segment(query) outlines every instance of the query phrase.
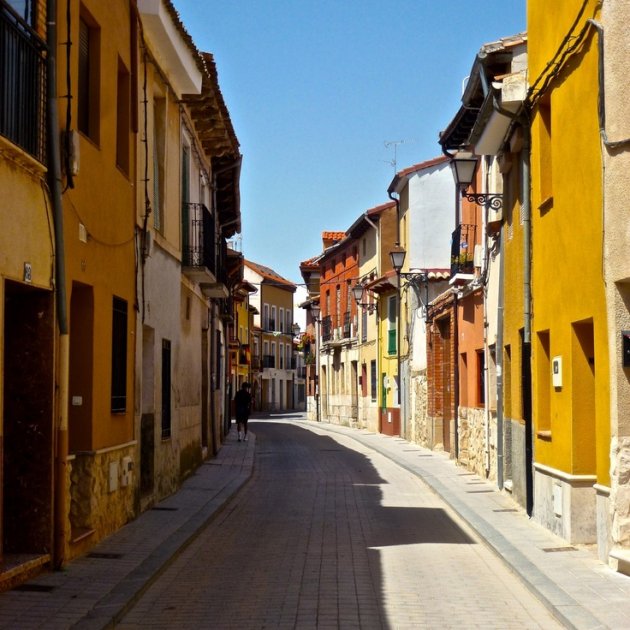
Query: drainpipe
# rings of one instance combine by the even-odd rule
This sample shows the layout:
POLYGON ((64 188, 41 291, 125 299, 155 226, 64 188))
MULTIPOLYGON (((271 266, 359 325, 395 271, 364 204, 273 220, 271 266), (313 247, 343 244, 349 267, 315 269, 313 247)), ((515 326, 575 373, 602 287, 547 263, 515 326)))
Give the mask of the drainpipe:
MULTIPOLYGON (((380 232, 376 223, 373 222, 367 215, 365 212, 364 218, 367 223, 375 230, 376 236, 376 251, 380 253, 380 232)), ((380 276, 380 271, 381 267, 380 260, 380 256, 377 256, 377 268, 376 272, 377 276, 380 276)))
POLYGON ((523 281, 524 293, 524 344, 531 344, 531 218, 530 195, 530 166, 529 162, 530 140, 530 132, 528 124, 523 126, 524 136, 523 147, 521 153, 521 180, 522 189, 521 193, 523 216, 523 247, 524 283, 523 281))
MULTIPOLYGON (((488 336, 488 302, 487 298, 488 280, 487 274, 488 270, 487 255, 488 257, 487 236, 487 217, 488 209, 485 204, 482 208, 482 257, 480 273, 482 281, 483 311, 483 321, 484 383, 484 465, 487 476, 490 470, 490 405, 489 401, 490 387, 488 376, 489 357, 488 336)), ((485 190, 489 191, 489 169, 487 168, 488 160, 486 157, 485 190)))
POLYGON ((394 197, 394 192, 388 191, 388 196, 391 200, 395 202, 396 206, 397 228, 397 237, 395 245, 400 246, 401 239, 400 238, 400 201, 398 197, 394 197))
POLYGON ((59 332, 58 394, 56 428, 54 506, 54 544, 53 563, 56 570, 64 565, 67 530, 67 483, 68 429, 69 350, 70 346, 67 307, 67 292, 66 287, 63 212, 61 187, 60 134, 57 101, 56 53, 57 49, 57 0, 47 0, 47 42, 48 46, 46 94, 47 105, 48 159, 48 183, 51 193, 54 218, 55 244, 55 266, 57 315, 59 332))
POLYGON ((499 283, 497 317, 496 362, 496 379, 497 401, 496 413, 497 415, 497 485, 499 489, 503 489, 504 485, 504 451, 503 428, 503 341, 504 301, 504 249, 505 225, 502 221, 499 242, 499 283))

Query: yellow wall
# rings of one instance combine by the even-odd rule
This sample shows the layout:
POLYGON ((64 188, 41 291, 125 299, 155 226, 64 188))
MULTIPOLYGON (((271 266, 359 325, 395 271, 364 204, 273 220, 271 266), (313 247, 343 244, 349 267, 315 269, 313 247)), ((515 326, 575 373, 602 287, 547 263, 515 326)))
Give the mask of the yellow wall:
POLYGON ((388 350, 389 328, 388 311, 388 305, 390 297, 397 295, 392 287, 392 291, 380 294, 378 304, 379 320, 380 356, 378 377, 377 381, 379 390, 378 395, 379 406, 389 408, 398 406, 397 389, 393 384, 394 380, 398 375, 398 361, 397 352, 390 353, 388 350), (382 398, 383 380, 383 374, 387 374, 388 384, 385 402, 382 398))
MULTIPOLYGON (((535 445, 536 461, 573 474, 597 474, 598 483, 609 484, 609 377, 606 314, 602 273, 602 172, 597 111, 597 40, 593 29, 581 47, 550 84, 546 114, 544 107, 535 107, 532 125, 533 310, 534 420, 536 429, 551 432, 543 436, 539 434, 535 445), (545 358, 539 334, 548 335, 550 357, 562 356, 563 386, 553 388, 544 377, 545 358), (545 117, 551 121, 551 132, 543 125, 545 117), (594 349, 588 348, 591 329, 594 349)), ((528 2, 528 20, 530 84, 534 83, 556 51, 582 4, 581 0, 553 3, 537 1, 528 2)), ((597 17, 595 0, 589 3, 577 29, 590 17, 597 17)))
POLYGON ((521 375, 522 355, 521 344, 524 315, 523 284, 524 269, 523 246, 523 228, 520 219, 521 194, 520 164, 516 159, 508 176, 506 197, 512 203, 504 208, 505 222, 503 235, 504 243, 504 342, 504 414, 506 418, 523 422, 521 375), (509 356, 506 349, 509 345, 509 356))
MULTIPOLYGON (((108 3, 86 0, 83 4, 100 27, 99 132, 94 140, 79 132, 80 165, 74 188, 66 190, 63 199, 69 313, 74 281, 94 288, 94 307, 92 397, 92 427, 91 448, 97 449, 123 443, 133 439, 133 397, 135 306, 135 244, 134 240, 135 206, 135 137, 129 129, 130 173, 125 173, 117 166, 116 146, 118 58, 131 73, 130 34, 130 5, 122 2, 108 3), (114 295, 127 301, 128 312, 127 365, 127 401, 125 414, 112 414, 110 409, 112 324, 112 303, 114 295), (87 243, 79 241, 79 224, 85 225, 89 236, 87 243)), ((65 57, 66 23, 65 6, 59 6, 58 22, 60 26, 60 59, 65 57)), ((78 44, 71 48, 72 91, 77 91, 78 44)), ((71 2, 73 13, 71 38, 76 45, 79 30, 79 2, 71 2)), ((64 130, 66 119, 65 99, 60 98, 59 111, 60 125, 64 130)), ((67 93, 65 72, 58 75, 58 92, 62 95, 67 93)), ((72 128, 77 129, 77 97, 72 102, 72 128)), ((73 322, 70 321, 71 345, 73 322)))

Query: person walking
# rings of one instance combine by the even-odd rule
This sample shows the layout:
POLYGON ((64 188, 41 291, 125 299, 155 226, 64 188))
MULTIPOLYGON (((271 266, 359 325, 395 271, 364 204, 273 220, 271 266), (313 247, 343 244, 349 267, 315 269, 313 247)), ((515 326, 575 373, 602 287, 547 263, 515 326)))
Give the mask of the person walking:
POLYGON ((247 426, 251 405, 252 398, 249 391, 250 385, 245 381, 235 395, 234 399, 235 405, 235 412, 238 434, 238 441, 247 441, 248 439, 247 433, 248 429, 247 426))

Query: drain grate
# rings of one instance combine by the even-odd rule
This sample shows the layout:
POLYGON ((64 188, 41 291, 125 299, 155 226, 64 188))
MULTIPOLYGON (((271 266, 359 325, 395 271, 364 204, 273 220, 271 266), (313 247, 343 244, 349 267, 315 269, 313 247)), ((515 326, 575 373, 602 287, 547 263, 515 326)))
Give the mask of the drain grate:
POLYGON ((494 509, 493 512, 501 513, 514 512, 518 512, 518 510, 513 508, 507 508, 503 509, 494 509))
POLYGON ((155 506, 150 509, 153 511, 176 511, 179 509, 176 507, 167 507, 159 506, 155 506))
POLYGON ((543 551, 547 553, 561 552, 572 551, 577 551, 578 549, 574 547, 570 546, 565 546, 567 547, 560 547, 542 548, 542 552, 543 551))
POLYGON ((103 559, 121 559, 123 554, 118 553, 96 552, 92 552, 86 555, 90 558, 103 559))
POLYGON ((34 583, 25 583, 17 586, 11 590, 26 592, 50 592, 54 590, 55 586, 51 585, 38 584, 34 583))

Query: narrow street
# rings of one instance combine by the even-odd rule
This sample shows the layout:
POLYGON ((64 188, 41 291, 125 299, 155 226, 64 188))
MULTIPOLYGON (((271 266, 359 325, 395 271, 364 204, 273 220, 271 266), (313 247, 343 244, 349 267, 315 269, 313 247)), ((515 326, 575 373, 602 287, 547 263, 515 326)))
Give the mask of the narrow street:
POLYGON ((185 628, 552 628, 561 627, 498 558, 483 545, 463 522, 420 480, 381 455, 343 436, 332 436, 317 428, 292 425, 290 421, 253 421, 249 428, 257 436, 254 475, 240 493, 144 594, 118 627, 185 628))

